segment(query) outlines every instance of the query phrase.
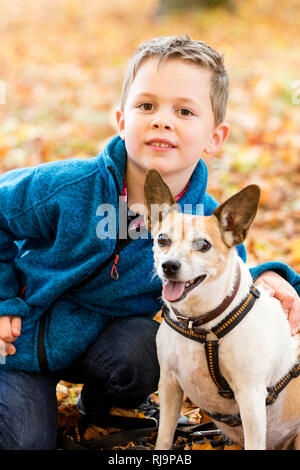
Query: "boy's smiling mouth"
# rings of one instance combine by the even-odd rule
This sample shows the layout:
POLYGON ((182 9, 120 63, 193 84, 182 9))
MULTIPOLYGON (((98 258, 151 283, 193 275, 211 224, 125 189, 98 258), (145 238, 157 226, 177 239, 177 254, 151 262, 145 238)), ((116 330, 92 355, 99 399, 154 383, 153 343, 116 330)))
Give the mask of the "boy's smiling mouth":
POLYGON ((166 139, 153 138, 146 141, 146 145, 147 145, 156 150, 162 151, 166 151, 177 147, 170 141, 166 139))

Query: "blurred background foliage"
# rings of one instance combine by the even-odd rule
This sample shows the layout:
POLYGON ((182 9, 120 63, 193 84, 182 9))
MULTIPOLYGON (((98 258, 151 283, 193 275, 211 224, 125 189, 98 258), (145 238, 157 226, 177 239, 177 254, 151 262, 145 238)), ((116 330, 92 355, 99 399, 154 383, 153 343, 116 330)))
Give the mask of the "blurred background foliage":
POLYGON ((209 168, 209 192, 220 201, 249 183, 259 183, 262 189, 261 208, 247 241, 249 265, 273 259, 284 261, 300 272, 300 65, 299 38, 300 2, 296 0, 178 0, 59 0, 0 0, 0 173, 16 168, 67 158, 88 158, 96 155, 116 132, 115 110, 118 105, 124 72, 129 58, 140 42, 158 35, 182 35, 186 33, 193 38, 205 41, 225 55, 225 61, 231 80, 231 91, 227 119, 231 126, 231 133, 221 152, 213 157, 203 156, 209 168))

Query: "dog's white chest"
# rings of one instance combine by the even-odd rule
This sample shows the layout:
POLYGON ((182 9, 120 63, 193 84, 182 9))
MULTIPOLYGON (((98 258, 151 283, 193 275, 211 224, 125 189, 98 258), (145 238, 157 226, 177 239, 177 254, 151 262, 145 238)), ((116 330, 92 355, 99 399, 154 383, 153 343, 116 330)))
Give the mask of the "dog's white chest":
MULTIPOLYGON (((230 385, 236 396, 241 396, 241 391, 246 390, 247 397, 250 391, 255 389, 256 384, 262 384, 266 394, 266 387, 277 383, 296 361, 296 351, 292 344, 292 338, 287 336, 283 348, 267 348, 265 343, 261 342, 258 348, 254 336, 249 336, 251 316, 248 316, 231 334, 222 339, 219 349, 219 365, 220 371, 230 385), (247 382, 250 378, 255 376, 255 384, 247 382), (285 352, 288 352, 286 362, 282 361, 285 352), (280 353, 276 359, 275 354, 278 349, 280 353), (262 360, 268 356, 268 361, 262 360), (277 365, 275 369, 274 359, 277 365)), ((194 404, 209 412, 227 415, 236 415, 240 413, 240 406, 235 399, 227 399, 220 396, 216 385, 212 379, 209 370, 204 345, 180 335, 164 322, 159 329, 157 336, 158 355, 162 375, 173 375, 181 388, 194 404)), ((290 408, 289 402, 295 401, 298 391, 293 399, 285 399, 287 405, 283 405, 285 395, 290 392, 287 387, 272 406, 267 407, 267 442, 268 448, 272 448, 294 433, 299 429, 300 422, 296 413, 288 416, 289 426, 283 418, 284 406, 290 408), (297 419, 293 419, 295 414, 297 419)), ((218 425, 223 432, 234 441, 243 446, 244 435, 242 426, 231 428, 218 421, 218 425)), ((256 401, 251 407, 250 420, 256 405, 256 401)), ((259 413, 259 417, 263 416, 264 410, 259 413)), ((256 330, 257 337, 260 330, 256 330)), ((267 318, 267 312, 263 313, 267 318)), ((276 318, 273 310, 272 315, 276 318)), ((264 401, 264 391, 262 396, 264 401)))
POLYGON ((222 398, 218 393, 217 388, 212 379, 209 372, 204 345, 184 337, 171 329, 169 326, 164 323, 160 326, 157 337, 158 353, 161 366, 172 372, 181 387, 192 401, 203 409, 219 411, 226 409, 232 413, 237 409, 235 400, 227 400, 222 398))

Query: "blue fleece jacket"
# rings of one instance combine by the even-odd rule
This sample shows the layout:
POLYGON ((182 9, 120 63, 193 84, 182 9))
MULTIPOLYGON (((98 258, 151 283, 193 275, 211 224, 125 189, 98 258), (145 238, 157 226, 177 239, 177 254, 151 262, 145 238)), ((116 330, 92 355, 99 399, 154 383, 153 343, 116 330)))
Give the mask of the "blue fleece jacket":
MULTIPOLYGON (((161 283, 157 276, 153 276, 153 258, 151 237, 142 233, 120 250, 118 237, 105 237, 105 224, 107 217, 102 204, 112 204, 115 209, 116 221, 115 231, 118 235, 119 219, 119 197, 122 190, 126 160, 126 153, 124 142, 116 136, 97 157, 84 160, 74 159, 44 164, 37 167, 14 170, 0 176, 0 315, 22 316, 22 333, 15 342, 16 354, 6 357, 5 364, 0 364, 1 368, 39 371, 46 366, 53 371, 66 367, 85 351, 112 317, 136 315, 151 315, 161 308, 161 283), (119 256, 118 268, 119 278, 114 280, 110 274, 117 253, 119 256), (89 282, 80 287, 81 282, 98 268, 99 273, 89 282), (23 286, 27 286, 24 298, 20 298, 20 292, 23 286)), ((188 189, 180 200, 180 205, 191 204, 195 210, 197 204, 204 204, 204 215, 210 215, 217 205, 216 201, 206 193, 207 171, 205 163, 200 160, 192 175, 188 189)), ((278 272, 290 282, 300 294, 300 277, 284 263, 270 262, 251 269, 254 280, 263 272, 270 269, 278 272)), ((238 246, 239 255, 245 260, 246 256, 244 246, 238 246)))

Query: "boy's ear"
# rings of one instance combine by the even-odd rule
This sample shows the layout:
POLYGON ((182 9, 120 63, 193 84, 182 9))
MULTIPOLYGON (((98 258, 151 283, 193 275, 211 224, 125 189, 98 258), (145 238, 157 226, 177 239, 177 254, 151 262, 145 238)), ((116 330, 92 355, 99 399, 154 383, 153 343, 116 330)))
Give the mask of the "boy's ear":
POLYGON ((116 114, 117 125, 119 134, 122 140, 123 139, 124 141, 125 137, 125 126, 124 113, 121 109, 117 109, 116 114))
POLYGON ((167 185, 163 180, 159 172, 154 169, 149 169, 146 175, 144 186, 144 202, 146 209, 145 220, 145 224, 148 230, 152 232, 157 224, 161 222, 163 219, 170 211, 177 210, 177 205, 176 201, 167 185))
POLYGON ((260 195, 260 188, 256 185, 249 185, 238 193, 226 201, 214 210, 213 215, 217 216, 224 243, 230 248, 243 242, 254 219, 258 208, 260 195))
POLYGON ((225 141, 229 133, 229 124, 224 121, 217 126, 216 126, 210 138, 210 139, 205 148, 204 151, 207 154, 213 154, 220 150, 220 149, 225 141))

